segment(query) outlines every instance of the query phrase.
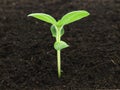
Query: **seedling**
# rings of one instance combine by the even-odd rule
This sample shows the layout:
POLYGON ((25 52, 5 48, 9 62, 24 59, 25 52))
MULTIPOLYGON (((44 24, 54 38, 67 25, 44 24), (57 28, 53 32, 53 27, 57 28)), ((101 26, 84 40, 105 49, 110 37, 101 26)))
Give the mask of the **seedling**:
POLYGON ((89 14, 87 11, 83 10, 79 10, 77 11, 73 11, 69 13, 68 13, 65 15, 59 20, 58 21, 56 20, 51 16, 47 14, 43 13, 34 13, 27 15, 30 16, 31 16, 38 19, 48 23, 52 24, 50 28, 51 32, 53 37, 57 39, 56 40, 54 44, 54 47, 57 51, 57 61, 58 75, 59 79, 61 76, 61 50, 65 48, 69 47, 69 46, 66 42, 61 40, 62 35, 63 37, 64 31, 64 26, 76 21, 88 16, 89 14))

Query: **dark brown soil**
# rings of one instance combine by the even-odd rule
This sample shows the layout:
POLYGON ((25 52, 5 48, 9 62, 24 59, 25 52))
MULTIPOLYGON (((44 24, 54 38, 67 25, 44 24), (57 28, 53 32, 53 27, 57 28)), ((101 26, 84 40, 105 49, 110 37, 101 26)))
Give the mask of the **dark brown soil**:
POLYGON ((60 90, 81 90, 90 88, 97 89, 115 89, 120 88, 120 0, 0 0, 0 90, 60 90), (32 18, 28 18, 27 15, 34 12, 40 12, 47 13, 53 16, 58 19, 68 12, 75 10, 80 10, 78 9, 83 9, 88 11, 92 14, 90 16, 65 27, 65 34, 62 39, 66 41, 70 46, 70 47, 62 51, 62 69, 63 71, 61 80, 57 78, 56 56, 56 52, 53 47, 53 44, 55 40, 51 35, 51 33, 49 29, 50 25, 40 21, 32 18))

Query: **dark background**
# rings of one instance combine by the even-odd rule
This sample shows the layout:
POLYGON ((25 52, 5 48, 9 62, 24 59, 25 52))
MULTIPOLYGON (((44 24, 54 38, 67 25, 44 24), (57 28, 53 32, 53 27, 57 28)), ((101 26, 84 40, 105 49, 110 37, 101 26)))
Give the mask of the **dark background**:
POLYGON ((0 0, 0 90, 45 90, 49 89, 50 90, 76 90, 86 88, 101 89, 105 88, 108 89, 113 89, 120 88, 120 0, 0 0), (70 47, 62 51, 62 69, 63 71, 61 80, 57 78, 56 56, 56 52, 53 47, 53 44, 55 40, 52 36, 49 29, 50 25, 38 20, 26 16, 29 15, 27 14, 40 12, 49 14, 56 18, 57 20, 61 18, 64 14, 74 10, 86 10, 92 14, 90 16, 67 26, 65 26, 65 34, 61 39, 65 41, 70 45, 70 47))

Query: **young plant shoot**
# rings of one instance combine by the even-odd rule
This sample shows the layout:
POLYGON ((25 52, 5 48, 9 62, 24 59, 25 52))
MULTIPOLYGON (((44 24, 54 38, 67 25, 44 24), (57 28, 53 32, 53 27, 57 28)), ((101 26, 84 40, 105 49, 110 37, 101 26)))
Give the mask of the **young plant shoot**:
POLYGON ((68 13, 61 18, 61 19, 57 21, 56 19, 51 16, 47 14, 43 13, 34 13, 27 15, 43 21, 51 24, 50 30, 51 30, 52 35, 56 40, 54 44, 54 47, 57 52, 57 61, 58 75, 59 79, 61 76, 61 50, 65 48, 69 47, 69 46, 66 42, 61 40, 62 35, 63 37, 64 31, 64 26, 74 22, 88 16, 89 14, 87 11, 83 10, 79 10, 77 11, 73 11, 69 13, 68 13))

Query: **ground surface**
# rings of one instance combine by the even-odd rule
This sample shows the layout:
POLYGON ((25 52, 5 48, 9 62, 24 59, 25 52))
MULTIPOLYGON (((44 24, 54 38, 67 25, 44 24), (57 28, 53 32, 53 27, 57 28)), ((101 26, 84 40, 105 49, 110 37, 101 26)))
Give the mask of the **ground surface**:
POLYGON ((113 88, 120 88, 120 24, 120 0, 0 0, 0 90, 47 90, 49 87, 49 90, 79 90, 77 89, 83 90, 83 88, 90 88, 97 89, 97 88, 101 89, 106 88, 106 89, 113 88), (83 9, 89 11, 92 15, 65 27, 66 31, 62 39, 66 41, 70 46, 70 47, 62 51, 62 65, 63 75, 61 79, 57 79, 56 60, 56 52, 53 48, 54 38, 52 38, 51 34, 49 29, 50 25, 32 18, 28 18, 27 14, 34 12, 42 12, 50 14, 58 19, 66 13, 73 10, 78 10, 83 9))

